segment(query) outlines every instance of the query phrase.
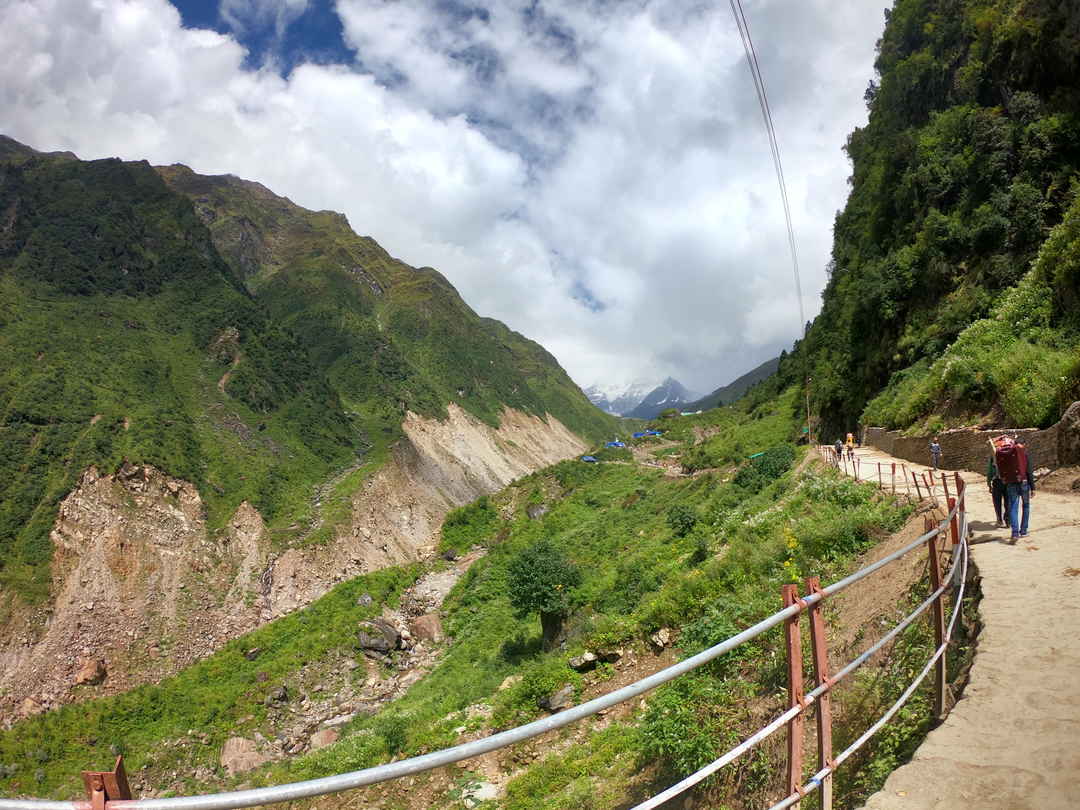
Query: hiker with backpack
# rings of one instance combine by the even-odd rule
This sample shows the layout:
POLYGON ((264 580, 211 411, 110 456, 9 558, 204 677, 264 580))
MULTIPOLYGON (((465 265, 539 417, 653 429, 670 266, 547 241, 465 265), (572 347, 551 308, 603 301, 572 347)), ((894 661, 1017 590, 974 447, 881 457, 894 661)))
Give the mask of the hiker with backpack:
POLYGON ((934 437, 929 446, 933 470, 937 471, 940 465, 942 450, 937 437, 934 437))
POLYGON ((996 528, 1010 527, 1007 507, 1006 492, 1005 485, 1001 478, 997 468, 995 457, 996 444, 991 443, 992 451, 990 455, 986 476, 988 486, 992 499, 996 517, 996 528))
POLYGON ((1011 530, 1010 544, 1014 544, 1020 538, 1028 535, 1030 508, 1030 500, 1034 493, 1034 480, 1031 464, 1024 445, 1016 441, 1011 437, 1002 435, 995 443, 995 462, 1000 478, 1005 485, 1009 522, 1011 530), (1019 510, 1022 503, 1022 518, 1019 510))

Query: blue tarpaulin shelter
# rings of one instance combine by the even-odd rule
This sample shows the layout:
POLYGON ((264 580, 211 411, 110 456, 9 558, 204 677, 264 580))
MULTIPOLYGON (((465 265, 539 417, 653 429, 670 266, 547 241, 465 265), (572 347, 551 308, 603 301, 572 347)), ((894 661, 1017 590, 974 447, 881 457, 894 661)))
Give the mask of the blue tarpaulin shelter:
POLYGON ((605 447, 616 448, 621 448, 627 446, 622 442, 617 440, 615 441, 607 442, 605 447))

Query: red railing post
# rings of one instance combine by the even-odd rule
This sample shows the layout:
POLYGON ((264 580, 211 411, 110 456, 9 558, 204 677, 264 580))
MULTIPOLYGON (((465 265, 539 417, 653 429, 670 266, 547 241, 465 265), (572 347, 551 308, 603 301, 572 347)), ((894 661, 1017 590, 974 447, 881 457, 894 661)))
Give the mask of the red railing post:
POLYGON ((966 512, 966 483, 961 477, 958 471, 955 474, 955 481, 959 507, 958 511, 959 523, 962 526, 966 525, 964 519, 966 512))
POLYGON ((950 497, 950 493, 946 474, 942 472, 941 477, 941 481, 943 486, 944 494, 947 499, 950 497))
MULTIPOLYGON (((943 653, 935 662, 935 680, 933 714, 934 720, 939 720, 944 716, 946 701, 946 659, 943 653)), ((936 530, 928 542, 930 579, 932 591, 937 591, 941 586, 941 578, 940 557, 938 543, 939 535, 936 530)), ((935 640, 935 648, 940 648, 944 641, 945 620, 942 599, 943 594, 939 594, 933 604, 933 617, 935 640)), ((926 530, 937 529, 936 522, 931 518, 926 518, 926 530)))
MULTIPOLYGON (((821 601, 812 605, 808 608, 816 688, 825 684, 830 675, 829 669, 825 626, 821 601)), ((816 714, 817 728, 818 770, 834 766, 833 757, 832 736, 831 699, 830 692, 826 691, 818 697, 816 714)), ((821 810, 832 810, 832 774, 823 777, 821 788, 821 810)), ((821 593, 819 577, 810 577, 805 580, 807 594, 821 593)))
POLYGON ((130 789, 123 763, 123 757, 118 755, 112 771, 106 772, 97 772, 83 771, 81 775, 89 800, 91 810, 106 810, 108 801, 132 798, 130 789))
MULTIPOLYGON (((797 613, 785 621, 788 679, 789 708, 803 705, 804 699, 802 668, 802 650, 800 628, 800 614, 797 613)), ((788 795, 795 793, 801 786, 803 763, 803 717, 801 712, 788 722, 788 795)), ((785 609, 799 601, 797 585, 785 583, 782 587, 783 603, 785 609)), ((792 807, 800 806, 797 801, 792 807)))
POLYGON ((911 474, 916 487, 918 498, 921 501, 923 498, 917 475, 914 469, 911 474))
MULTIPOLYGON (((956 514, 952 514, 949 525, 952 544, 954 546, 959 544, 958 520, 956 514)), ((956 498, 951 497, 947 498, 948 510, 951 514, 957 502, 956 498)))
POLYGON ((896 472, 896 463, 892 461, 891 468, 891 490, 892 494, 895 494, 896 488, 895 482, 896 472))
POLYGON ((879 485, 879 489, 883 490, 883 486, 882 471, 881 464, 879 461, 877 465, 878 469, 879 485))

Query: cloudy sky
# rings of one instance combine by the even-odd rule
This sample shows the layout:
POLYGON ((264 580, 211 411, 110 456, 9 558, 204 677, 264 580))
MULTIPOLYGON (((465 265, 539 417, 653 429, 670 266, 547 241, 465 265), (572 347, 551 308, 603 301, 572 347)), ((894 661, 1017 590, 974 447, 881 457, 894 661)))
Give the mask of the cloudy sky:
MULTIPOLYGON (((357 232, 373 236, 398 258, 442 270, 479 314, 493 316, 546 346, 581 385, 673 376, 704 393, 787 348, 801 330, 780 202, 757 102, 729 5, 723 0, 169 0, 0 0, 0 131, 41 150, 71 149, 84 159, 112 156, 189 165, 201 173, 230 173, 253 179, 307 207, 343 211, 357 232)), ((743 0, 767 87, 787 177, 808 319, 818 311, 835 211, 844 204, 850 167, 841 149, 848 132, 865 121, 864 96, 886 0, 743 0)))

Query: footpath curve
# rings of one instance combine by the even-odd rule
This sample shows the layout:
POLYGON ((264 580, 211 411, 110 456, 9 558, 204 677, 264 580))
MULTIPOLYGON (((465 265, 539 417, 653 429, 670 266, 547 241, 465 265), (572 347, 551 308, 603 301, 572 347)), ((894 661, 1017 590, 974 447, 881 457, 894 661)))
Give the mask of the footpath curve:
MULTIPOLYGON (((967 510, 972 531, 972 558, 981 576, 982 599, 979 610, 982 625, 968 686, 943 723, 929 734, 910 762, 891 773, 882 790, 870 797, 863 810, 1076 810, 1080 807, 1080 523, 1080 498, 1038 491, 1032 502, 1031 534, 1010 546, 1008 529, 996 529, 992 503, 983 476, 962 471, 968 490, 967 510)), ((894 462, 920 474, 928 469, 868 447, 857 450, 863 477, 877 479, 877 461, 888 471, 894 462)))

